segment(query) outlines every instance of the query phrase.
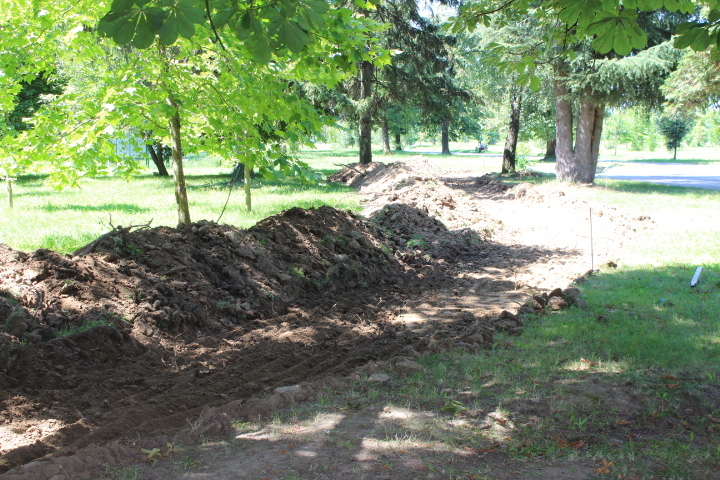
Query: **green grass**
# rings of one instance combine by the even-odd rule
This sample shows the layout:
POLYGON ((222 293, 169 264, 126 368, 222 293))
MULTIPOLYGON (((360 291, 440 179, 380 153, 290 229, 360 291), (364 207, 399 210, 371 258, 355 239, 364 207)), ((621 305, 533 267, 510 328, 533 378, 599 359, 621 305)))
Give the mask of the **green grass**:
POLYGON ((601 148, 600 161, 607 161, 643 162, 664 163, 710 164, 720 162, 720 147, 715 146, 701 147, 682 147, 678 149, 677 155, 677 159, 673 160, 673 154, 661 146, 654 151, 636 151, 630 150, 625 146, 620 146, 616 149, 606 148, 601 148))
MULTIPOLYGON (((15 208, 0 208, 0 241, 20 250, 46 248, 62 252, 70 252, 90 242, 110 229, 110 220, 115 225, 142 224, 152 219, 152 226, 168 225, 177 226, 177 217, 172 178, 159 178, 150 173, 136 177, 129 182, 110 177, 83 180, 80 188, 54 191, 44 186, 44 178, 31 176, 19 178, 14 186, 15 208)), ((228 207, 221 221, 238 227, 247 228, 264 218, 294 206, 306 208, 330 205, 338 208, 355 210, 359 208, 358 198, 351 189, 337 185, 308 185, 293 179, 270 181, 256 178, 253 182, 253 212, 246 212, 242 186, 233 190, 228 207)), ((207 162, 189 162, 186 171, 192 221, 203 219, 217 220, 228 195, 228 189, 218 184, 230 181, 229 170, 207 162)))

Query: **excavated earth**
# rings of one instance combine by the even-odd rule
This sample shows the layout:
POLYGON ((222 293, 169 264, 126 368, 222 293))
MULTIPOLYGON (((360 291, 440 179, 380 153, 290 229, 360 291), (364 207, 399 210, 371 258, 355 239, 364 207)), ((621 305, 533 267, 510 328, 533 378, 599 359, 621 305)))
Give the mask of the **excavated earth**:
POLYGON ((25 253, 0 245, 0 450, 0 479, 91 478, 107 466, 135 460, 142 451, 170 441, 191 442, 202 436, 222 435, 235 418, 263 417, 291 400, 312 400, 314 389, 369 370, 375 361, 397 361, 448 348, 489 348, 498 329, 521 334, 524 312, 532 312, 532 295, 565 286, 612 256, 630 234, 653 223, 646 218, 630 219, 606 207, 593 208, 556 187, 534 187, 527 183, 511 187, 492 177, 438 171, 422 156, 404 162, 350 166, 329 179, 356 187, 365 198, 363 216, 326 207, 308 210, 294 208, 264 220, 248 230, 203 221, 179 228, 119 228, 71 256, 45 250, 25 253), (272 392, 278 387, 301 385, 292 395, 272 392), (594 259, 590 254, 590 219, 592 223, 594 259))

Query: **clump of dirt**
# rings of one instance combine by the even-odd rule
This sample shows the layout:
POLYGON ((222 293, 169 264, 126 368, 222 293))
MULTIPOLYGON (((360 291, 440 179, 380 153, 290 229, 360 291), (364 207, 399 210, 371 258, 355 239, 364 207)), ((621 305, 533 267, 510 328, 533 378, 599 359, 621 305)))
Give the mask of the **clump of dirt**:
POLYGON ((441 221, 414 207, 400 203, 392 203, 373 213, 370 218, 378 225, 384 229, 387 236, 401 253, 401 258, 407 263, 416 264, 421 263, 423 258, 443 259, 449 261, 455 260, 459 255, 477 255, 482 249, 483 237, 473 230, 466 228, 461 231, 451 232, 441 221))

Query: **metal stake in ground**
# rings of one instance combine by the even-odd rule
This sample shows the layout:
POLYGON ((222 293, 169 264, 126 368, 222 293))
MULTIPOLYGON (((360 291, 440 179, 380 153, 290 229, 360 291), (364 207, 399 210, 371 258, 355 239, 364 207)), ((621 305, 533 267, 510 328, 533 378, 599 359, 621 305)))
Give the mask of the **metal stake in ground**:
POLYGON ((593 241, 593 237, 592 216, 592 208, 589 209, 590 232, 590 238, 591 260, 591 271, 594 271, 594 256, 593 241))
POLYGON ((690 285, 691 287, 695 287, 698 282, 699 278, 701 272, 703 267, 702 266, 698 266, 700 267, 697 267, 696 271, 691 281, 690 285))

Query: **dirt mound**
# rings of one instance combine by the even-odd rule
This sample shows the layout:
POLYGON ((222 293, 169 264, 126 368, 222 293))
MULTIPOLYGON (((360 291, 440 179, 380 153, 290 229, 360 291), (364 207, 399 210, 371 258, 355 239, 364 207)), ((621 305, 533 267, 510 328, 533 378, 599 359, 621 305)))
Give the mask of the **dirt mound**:
POLYGON ((299 297, 320 292, 333 292, 374 284, 378 278, 390 279, 404 269, 388 251, 382 231, 350 214, 322 206, 319 210, 292 209, 264 220, 247 231, 203 221, 180 229, 162 227, 131 232, 121 231, 104 239, 90 255, 77 258, 42 249, 28 255, 2 246, 0 274, 6 298, 0 305, 0 312, 5 312, 5 332, 32 343, 91 323, 120 325, 118 321, 143 324, 172 332, 195 328, 212 332, 249 320, 286 313, 286 306, 299 297))
POLYGON ((469 228, 458 232, 451 232, 441 221, 414 207, 400 203, 392 203, 371 214, 371 219, 378 225, 383 228, 400 253, 401 259, 407 263, 414 264, 422 263, 424 257, 428 263, 433 258, 451 261, 462 255, 480 254, 483 239, 479 234, 469 228))
MULTIPOLYGON (((247 231, 203 221, 182 228, 120 229, 102 238, 87 255, 74 257, 45 250, 25 254, 0 245, 0 430, 0 472, 52 453, 53 460, 32 463, 9 473, 37 479, 51 478, 59 468, 83 479, 101 464, 111 465, 174 439, 183 442, 224 432, 232 415, 261 416, 292 398, 314 400, 308 382, 355 374, 375 361, 458 347, 471 351, 491 345, 494 331, 521 332, 522 322, 511 313, 538 291, 563 285, 588 269, 584 249, 556 242, 586 235, 574 229, 584 221, 585 207, 526 187, 511 189, 491 177, 447 179, 434 176, 428 159, 416 157, 395 165, 350 166, 336 177, 368 193, 364 213, 371 220, 327 207, 305 210, 296 208, 268 218, 247 231), (95 454, 86 447, 100 444, 95 454)), ((609 246, 616 246, 618 216, 605 215, 594 226, 609 246)))
POLYGON ((474 182, 477 187, 478 193, 491 194, 502 194, 506 192, 511 187, 494 177, 487 174, 480 177, 476 178, 474 182))

